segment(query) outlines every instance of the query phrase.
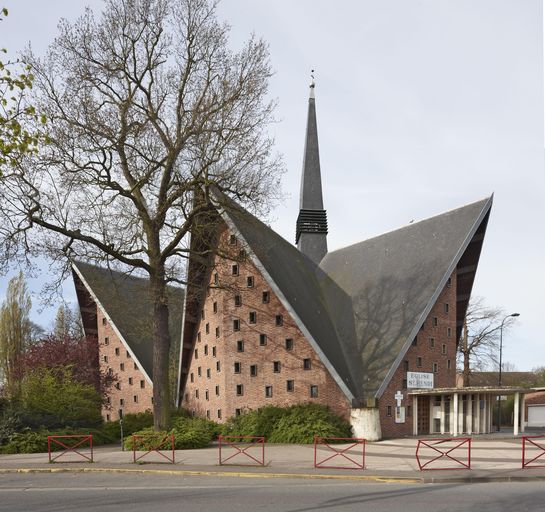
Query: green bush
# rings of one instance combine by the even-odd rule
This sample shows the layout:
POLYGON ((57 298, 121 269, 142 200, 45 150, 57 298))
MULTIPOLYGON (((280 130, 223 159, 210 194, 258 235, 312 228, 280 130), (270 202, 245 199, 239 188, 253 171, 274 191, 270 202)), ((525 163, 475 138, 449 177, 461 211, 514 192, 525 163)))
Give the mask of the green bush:
POLYGON ((183 416, 185 417, 180 417, 173 422, 173 428, 177 433, 182 434, 188 430, 202 430, 207 432, 210 440, 216 439, 223 431, 223 426, 213 421, 202 418, 183 416))
MULTIPOLYGON (((153 416, 150 410, 145 412, 133 414, 128 414, 124 415, 123 424, 123 433, 125 437, 143 429, 153 426, 153 416)), ((120 427, 119 420, 115 421, 107 422, 103 424, 102 430, 115 440, 119 440, 120 436, 120 427)))
POLYGON ((241 436, 252 436, 270 438, 274 425, 283 417, 288 413, 289 409, 272 406, 267 406, 254 410, 249 410, 238 416, 230 418, 225 425, 223 431, 224 435, 241 436))

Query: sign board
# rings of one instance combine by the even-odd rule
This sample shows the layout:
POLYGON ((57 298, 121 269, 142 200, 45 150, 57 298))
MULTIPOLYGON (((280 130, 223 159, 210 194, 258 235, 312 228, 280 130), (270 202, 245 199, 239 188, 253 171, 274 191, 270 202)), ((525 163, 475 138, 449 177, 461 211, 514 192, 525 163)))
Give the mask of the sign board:
POLYGON ((397 406, 395 409, 395 423, 405 423, 405 406, 397 406))
POLYGON ((433 389, 434 385, 434 373, 412 372, 407 372, 407 388, 433 389))

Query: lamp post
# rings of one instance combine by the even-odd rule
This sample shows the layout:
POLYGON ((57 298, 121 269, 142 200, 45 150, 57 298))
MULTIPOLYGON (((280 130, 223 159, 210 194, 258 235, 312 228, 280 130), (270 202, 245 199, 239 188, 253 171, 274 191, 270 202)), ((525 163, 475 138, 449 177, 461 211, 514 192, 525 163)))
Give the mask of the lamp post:
MULTIPOLYGON (((504 324, 507 319, 511 317, 517 317, 521 315, 518 313, 514 313, 508 315, 502 320, 500 330, 500 341, 499 364, 499 377, 498 384, 500 388, 502 385, 502 348, 503 330, 504 324)), ((497 430, 499 433, 501 426, 501 395, 498 395, 498 425, 497 430)))

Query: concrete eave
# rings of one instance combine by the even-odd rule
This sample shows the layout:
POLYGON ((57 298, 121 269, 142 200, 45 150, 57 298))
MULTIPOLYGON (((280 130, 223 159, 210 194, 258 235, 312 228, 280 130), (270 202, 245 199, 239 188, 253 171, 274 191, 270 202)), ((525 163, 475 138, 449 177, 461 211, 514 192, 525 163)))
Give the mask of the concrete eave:
POLYGON ((476 387, 452 388, 417 389, 407 390, 408 395, 433 395, 462 394, 477 394, 475 393, 498 395, 502 395, 518 393, 531 393, 533 390, 529 388, 505 386, 497 387, 484 386, 480 387, 474 386, 476 387))

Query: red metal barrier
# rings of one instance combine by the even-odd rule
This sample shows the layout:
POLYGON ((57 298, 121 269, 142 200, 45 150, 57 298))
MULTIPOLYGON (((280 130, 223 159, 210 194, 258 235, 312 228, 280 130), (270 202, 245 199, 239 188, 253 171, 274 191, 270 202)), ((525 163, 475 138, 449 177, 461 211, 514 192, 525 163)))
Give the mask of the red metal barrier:
MULTIPOLYGON (((522 469, 527 468, 541 468, 545 467, 545 464, 534 464, 536 460, 540 459, 545 453, 545 446, 534 440, 541 439, 545 442, 545 436, 522 436, 522 469), (531 452, 531 455, 536 455, 528 461, 527 458, 529 456, 528 452, 531 452)), ((541 460, 540 462, 545 462, 545 461, 541 460)))
MULTIPOLYGON (((75 435, 53 436, 47 436, 49 461, 51 463, 55 461, 67 453, 71 452, 90 462, 93 462, 93 437, 90 433, 89 435, 75 435), (86 442, 89 442, 90 455, 84 454, 81 450, 86 442), (57 455, 52 457, 52 448, 60 447, 63 449, 57 455), (71 439, 75 441, 78 440, 75 444, 66 444, 60 439, 71 439)), ((79 462, 79 460, 65 461, 63 462, 79 462)))
MULTIPOLYGON (((219 435, 219 464, 223 465, 228 461, 240 455, 244 455, 245 461, 247 457, 258 465, 264 466, 265 462, 265 437, 239 436, 225 436, 219 435), (228 449, 233 449, 234 453, 223 459, 222 445, 224 451, 226 446, 228 449), (253 448, 256 448, 258 452, 255 457, 251 454, 247 452, 253 448), (259 460, 259 454, 260 453, 261 457, 259 460)), ((255 465, 250 462, 248 465, 255 465)), ((240 466, 245 464, 236 464, 240 466)))
POLYGON ((137 445, 139 441, 149 439, 154 437, 153 434, 147 435, 133 435, 132 436, 133 459, 133 463, 139 461, 148 455, 154 452, 160 455, 170 463, 175 464, 175 438, 173 434, 167 435, 158 443, 149 449, 139 450, 137 445), (136 455, 137 451, 143 451, 144 453, 136 455), (171 457, 164 452, 171 452, 171 457))
POLYGON ((418 440, 416 452, 416 457, 420 470, 442 470, 465 469, 471 469, 471 438, 441 438, 435 439, 418 440), (439 454, 433 458, 423 463, 420 460, 421 456, 420 451, 421 447, 426 447, 439 454), (467 454, 464 458, 467 458, 467 462, 452 455, 452 452, 467 445, 467 454), (441 459, 447 459, 454 463, 454 466, 432 467, 426 467, 441 459), (446 445, 441 448, 438 448, 439 445, 446 445), (448 446, 453 442, 455 446, 448 446))
POLYGON ((314 468, 320 468, 343 469, 365 469, 365 439, 361 438, 324 438, 316 436, 314 444, 314 468), (319 445, 327 448, 327 453, 333 452, 334 453, 320 461, 318 461, 318 456, 317 454, 319 445), (327 462, 337 457, 344 459, 348 462, 349 465, 339 466, 326 465, 327 462), (360 458, 359 447, 361 445, 361 463, 357 460, 347 455, 348 451, 358 446, 357 454, 360 458), (349 446, 331 446, 330 442, 345 441, 351 443, 349 446))

